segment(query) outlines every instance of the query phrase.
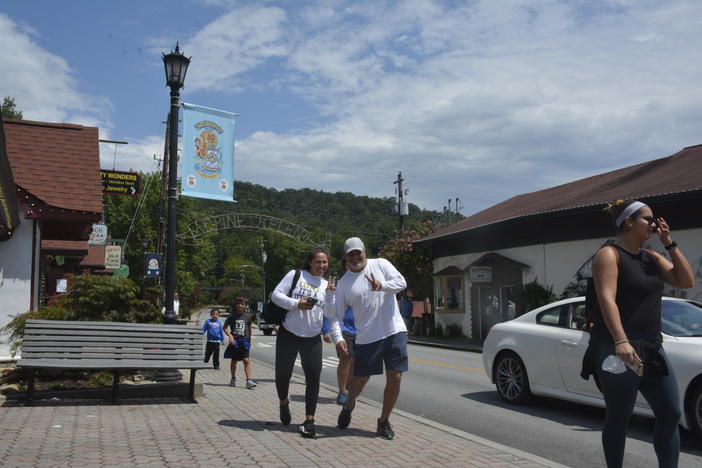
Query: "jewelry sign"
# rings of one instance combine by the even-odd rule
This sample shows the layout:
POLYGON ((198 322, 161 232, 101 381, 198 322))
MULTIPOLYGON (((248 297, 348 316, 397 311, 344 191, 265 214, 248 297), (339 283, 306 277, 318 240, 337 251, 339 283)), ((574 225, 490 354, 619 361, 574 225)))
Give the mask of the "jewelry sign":
POLYGON ((135 172, 127 172, 111 170, 101 170, 102 191, 106 194, 111 194, 128 195, 132 196, 139 194, 139 174, 135 172))
POLYGON ((234 130, 236 114, 209 108, 183 103, 183 145, 181 157, 182 165, 182 194, 186 196, 226 201, 233 201, 234 161, 234 130))

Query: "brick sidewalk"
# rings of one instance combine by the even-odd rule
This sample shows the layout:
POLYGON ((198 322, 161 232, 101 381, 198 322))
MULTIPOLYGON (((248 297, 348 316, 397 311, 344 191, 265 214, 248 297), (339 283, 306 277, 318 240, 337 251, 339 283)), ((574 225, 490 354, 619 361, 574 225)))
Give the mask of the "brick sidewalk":
POLYGON ((254 371, 260 386, 252 390, 228 387, 229 371, 198 371, 198 382, 203 382, 205 393, 195 405, 174 397, 124 400, 117 406, 97 400, 38 400, 35 407, 24 407, 18 402, 6 401, 0 411, 0 467, 123 466, 157 467, 172 466, 257 466, 274 467, 297 466, 339 467, 344 466, 453 466, 457 467, 476 466, 526 467, 559 466, 546 460, 401 412, 396 412, 391 419, 397 435, 394 441, 376 438, 375 429, 379 408, 377 403, 359 399, 349 429, 342 431, 335 426, 340 407, 335 404, 335 391, 323 385, 316 416, 318 439, 302 439, 296 427, 304 418, 304 380, 296 374, 291 385, 291 408, 293 423, 286 428, 279 423, 273 368, 254 361, 254 371))

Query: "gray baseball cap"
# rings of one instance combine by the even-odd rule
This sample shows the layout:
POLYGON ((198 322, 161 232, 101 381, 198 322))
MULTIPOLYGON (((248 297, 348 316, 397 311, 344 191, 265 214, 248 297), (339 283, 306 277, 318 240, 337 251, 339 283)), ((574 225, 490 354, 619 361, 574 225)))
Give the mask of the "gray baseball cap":
POLYGON ((347 254, 351 251, 358 250, 365 251, 365 247, 363 242, 360 238, 356 237, 351 237, 346 240, 344 244, 344 253, 347 254))

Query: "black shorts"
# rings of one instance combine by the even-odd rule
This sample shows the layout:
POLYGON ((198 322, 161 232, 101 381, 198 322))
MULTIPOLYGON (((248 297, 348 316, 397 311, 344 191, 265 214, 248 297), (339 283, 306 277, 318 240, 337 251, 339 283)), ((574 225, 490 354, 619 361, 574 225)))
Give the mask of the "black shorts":
POLYGON ((247 349, 242 344, 235 348, 231 343, 225 350, 224 354, 224 358, 229 358, 235 361, 241 361, 246 358, 249 358, 250 354, 249 349, 247 349))
MULTIPOLYGON (((342 338, 346 341, 348 354, 349 358, 354 356, 355 341, 356 335, 349 333, 345 331, 342 331, 342 338)), ((342 358, 341 357, 338 347, 336 351, 337 353, 337 357, 342 358)))

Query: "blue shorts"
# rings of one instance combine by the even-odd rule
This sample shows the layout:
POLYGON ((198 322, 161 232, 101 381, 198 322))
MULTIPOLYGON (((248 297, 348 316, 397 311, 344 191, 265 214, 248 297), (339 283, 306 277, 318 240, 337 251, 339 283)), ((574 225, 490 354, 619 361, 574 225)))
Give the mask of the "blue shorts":
POLYGON ((408 370, 408 356, 407 349, 408 337, 407 332, 400 332, 375 342, 366 344, 355 344, 354 376, 361 377, 365 377, 373 375, 381 375, 383 372, 383 362, 386 370, 405 372, 408 370))

